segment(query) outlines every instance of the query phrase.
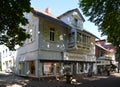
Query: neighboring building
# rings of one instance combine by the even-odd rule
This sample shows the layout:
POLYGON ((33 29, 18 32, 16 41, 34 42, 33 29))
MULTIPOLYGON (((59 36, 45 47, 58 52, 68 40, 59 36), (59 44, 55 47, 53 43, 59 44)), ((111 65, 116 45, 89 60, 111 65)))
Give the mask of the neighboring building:
POLYGON ((95 72, 96 67, 95 66, 96 59, 95 56, 95 40, 96 36, 95 36, 89 32, 83 29, 83 22, 85 21, 78 9, 74 9, 67 12, 57 18, 51 14, 51 10, 52 9, 48 8, 44 11, 46 12, 36 9, 34 9, 34 11, 30 13, 25 13, 25 17, 29 19, 29 24, 25 27, 27 32, 31 33, 31 38, 25 41, 23 46, 17 49, 16 69, 16 73, 23 76, 38 77, 36 78, 55 76, 60 76, 64 74, 64 70, 68 69, 69 67, 69 71, 74 74, 79 74, 88 73, 88 71, 95 72))
POLYGON ((0 45, 1 59, 1 69, 2 71, 11 72, 14 70, 15 62, 15 60, 16 56, 15 51, 11 51, 8 49, 9 48, 4 45, 0 45))
POLYGON ((106 66, 113 64, 113 65, 117 66, 117 63, 115 59, 115 47, 111 44, 113 43, 109 43, 105 41, 107 40, 100 40, 96 41, 96 53, 97 65, 98 73, 101 68, 104 70, 105 70, 106 66))

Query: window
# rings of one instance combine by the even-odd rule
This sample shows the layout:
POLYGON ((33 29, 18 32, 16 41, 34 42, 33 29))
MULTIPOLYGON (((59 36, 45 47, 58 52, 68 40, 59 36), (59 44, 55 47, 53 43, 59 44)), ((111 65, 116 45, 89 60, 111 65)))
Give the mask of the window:
POLYGON ((31 43, 33 35, 33 30, 31 29, 30 28, 29 32, 31 36, 30 41, 31 43))
POLYGON ((77 28, 78 19, 74 18, 74 24, 77 28))
POLYGON ((6 50, 6 58, 7 56, 7 48, 6 50))
POLYGON ((82 34, 77 32, 77 41, 82 42, 82 34))
POLYGON ((33 42, 35 40, 36 32, 36 25, 34 23, 30 23, 28 26, 27 34, 28 32, 30 34, 30 38, 27 40, 25 40, 27 41, 22 43, 27 44, 33 42))
POLYGON ((12 60, 9 60, 9 67, 13 66, 12 65, 12 60))
POLYGON ((75 42, 74 41, 74 32, 73 32, 69 34, 69 43, 75 42))
POLYGON ((4 49, 3 52, 3 58, 5 54, 4 53, 4 49))
POLYGON ((54 41, 55 33, 55 29, 54 28, 50 28, 50 41, 54 41))

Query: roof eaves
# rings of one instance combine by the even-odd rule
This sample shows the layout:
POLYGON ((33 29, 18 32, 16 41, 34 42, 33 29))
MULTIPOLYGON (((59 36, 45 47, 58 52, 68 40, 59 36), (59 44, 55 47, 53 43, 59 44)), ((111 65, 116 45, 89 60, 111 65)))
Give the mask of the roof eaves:
POLYGON ((99 38, 90 32, 84 29, 83 28, 83 32, 87 33, 96 38, 99 39, 99 38))
POLYGON ((35 10, 33 10, 32 13, 36 15, 50 20, 60 24, 69 28, 70 28, 72 27, 68 25, 60 20, 56 18, 54 18, 50 16, 47 15, 35 10))
POLYGON ((82 15, 78 9, 79 8, 75 8, 75 9, 70 10, 66 12, 59 16, 58 15, 59 20, 62 16, 66 16, 65 15, 70 13, 74 11, 77 11, 82 18, 83 21, 85 21, 85 20, 82 15))
POLYGON ((102 49, 108 52, 111 52, 105 48, 104 47, 97 44, 95 45, 102 49))

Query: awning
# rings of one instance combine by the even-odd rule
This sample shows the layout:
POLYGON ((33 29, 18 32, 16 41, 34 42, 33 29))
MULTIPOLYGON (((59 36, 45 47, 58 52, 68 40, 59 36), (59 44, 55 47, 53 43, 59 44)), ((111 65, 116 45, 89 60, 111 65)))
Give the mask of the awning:
POLYGON ((78 63, 76 62, 81 63, 96 63, 96 61, 80 61, 68 60, 52 60, 40 59, 40 62, 63 62, 74 63, 78 63))
POLYGON ((20 57, 19 61, 22 62, 24 62, 25 61, 25 57, 20 57))

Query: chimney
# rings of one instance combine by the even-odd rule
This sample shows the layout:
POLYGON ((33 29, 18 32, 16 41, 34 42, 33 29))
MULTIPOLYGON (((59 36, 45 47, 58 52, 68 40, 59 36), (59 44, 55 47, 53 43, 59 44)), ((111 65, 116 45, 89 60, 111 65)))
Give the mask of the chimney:
POLYGON ((45 10, 46 13, 51 14, 51 8, 49 7, 48 6, 45 10))

